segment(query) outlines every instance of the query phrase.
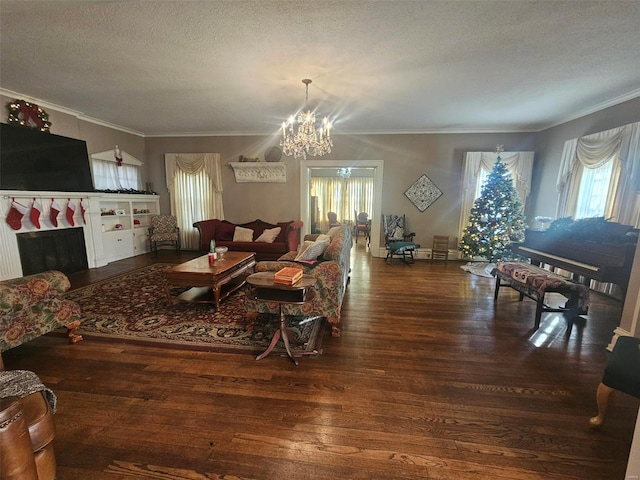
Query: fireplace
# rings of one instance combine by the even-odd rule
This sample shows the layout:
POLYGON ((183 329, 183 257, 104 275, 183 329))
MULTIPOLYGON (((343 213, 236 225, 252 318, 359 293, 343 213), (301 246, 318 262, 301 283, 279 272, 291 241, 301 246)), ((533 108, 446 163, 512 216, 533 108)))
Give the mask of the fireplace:
POLYGON ((88 269, 88 263, 83 228, 67 228, 55 230, 37 231, 17 234, 18 248, 23 274, 28 275, 49 270, 59 270, 66 274, 88 269))

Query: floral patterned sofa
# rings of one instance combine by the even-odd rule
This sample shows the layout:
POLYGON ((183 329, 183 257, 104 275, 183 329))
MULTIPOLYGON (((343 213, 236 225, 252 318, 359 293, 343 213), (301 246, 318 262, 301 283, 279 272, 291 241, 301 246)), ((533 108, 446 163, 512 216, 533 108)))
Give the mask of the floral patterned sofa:
MULTIPOLYGON (((350 267, 350 253, 352 245, 352 236, 351 229, 347 226, 340 226, 332 237, 329 245, 322 256, 322 260, 313 265, 307 265, 293 261, 298 253, 294 250, 282 256, 276 261, 264 261, 256 263, 255 272, 261 272, 270 271, 275 272, 287 266, 302 266, 305 273, 313 276, 317 279, 316 290, 316 295, 312 301, 302 305, 288 304, 283 306, 284 315, 303 316, 319 316, 326 317, 332 328, 332 336, 336 337, 340 336, 341 308, 349 279, 350 267)), ((279 308, 278 304, 265 301, 255 300, 247 298, 244 302, 248 317, 257 316, 258 313, 279 313, 279 308)), ((315 240, 318 234, 304 236, 304 240, 315 240)))
MULTIPOLYGON (((63 293, 70 288, 70 283, 65 274, 59 271, 53 270, 9 280, 0 281, 0 353, 22 344, 63 326, 67 326, 70 342, 75 343, 83 338, 75 333, 75 329, 80 325, 79 317, 80 308, 77 303, 63 298, 63 293)), ((0 370, 4 370, 1 356, 0 355, 0 370)))

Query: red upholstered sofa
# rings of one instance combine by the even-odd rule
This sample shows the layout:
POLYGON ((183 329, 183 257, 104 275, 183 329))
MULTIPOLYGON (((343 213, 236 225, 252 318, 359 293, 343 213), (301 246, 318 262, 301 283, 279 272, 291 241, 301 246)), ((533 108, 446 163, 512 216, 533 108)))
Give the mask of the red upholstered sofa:
POLYGON ((258 219, 254 221, 242 224, 235 224, 224 220, 213 219, 196 222, 192 225, 199 230, 200 236, 199 249, 204 252, 208 252, 211 240, 215 240, 216 246, 227 246, 230 251, 256 252, 256 261, 275 260, 286 253, 297 250, 300 238, 300 230, 303 225, 302 221, 291 221, 271 224, 258 219), (253 242, 247 242, 233 241, 234 234, 236 226, 253 230, 253 242), (277 227, 281 227, 281 231, 272 243, 254 241, 267 229, 271 229, 277 227))

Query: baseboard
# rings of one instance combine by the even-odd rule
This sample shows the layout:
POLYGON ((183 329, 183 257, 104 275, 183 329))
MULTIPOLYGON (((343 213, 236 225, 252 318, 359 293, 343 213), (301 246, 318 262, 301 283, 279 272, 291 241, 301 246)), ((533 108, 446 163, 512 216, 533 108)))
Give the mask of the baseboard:
MULTIPOLYGON (((414 250, 414 259, 421 260, 432 260, 432 249, 419 247, 414 250)), ((457 250, 449 250, 449 260, 461 260, 460 254, 462 253, 457 250)), ((383 246, 379 251, 377 256, 380 257, 385 258, 387 254, 387 251, 383 246)))

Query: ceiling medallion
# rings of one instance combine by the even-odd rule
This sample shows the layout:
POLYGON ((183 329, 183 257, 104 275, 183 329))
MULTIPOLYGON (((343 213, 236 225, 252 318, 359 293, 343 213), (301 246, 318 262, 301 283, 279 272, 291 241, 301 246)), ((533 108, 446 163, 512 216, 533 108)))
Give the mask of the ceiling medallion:
POLYGON ((305 107, 307 111, 301 111, 289 117, 288 121, 282 123, 282 133, 283 137, 280 143, 285 155, 306 159, 307 155, 314 156, 321 156, 330 152, 333 145, 330 135, 330 131, 332 127, 331 122, 325 117, 318 131, 316 131, 315 122, 316 120, 314 111, 308 109, 308 87, 312 80, 308 79, 301 80, 306 86, 305 107), (296 131, 296 122, 299 124, 296 131))

